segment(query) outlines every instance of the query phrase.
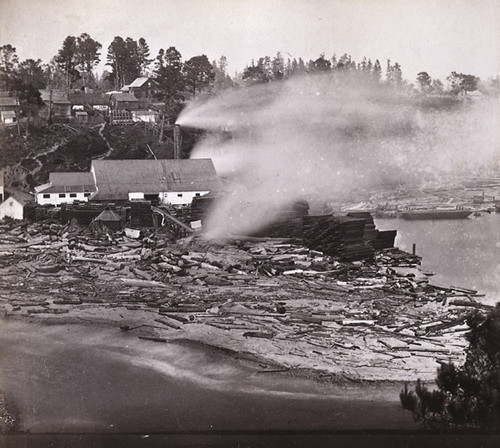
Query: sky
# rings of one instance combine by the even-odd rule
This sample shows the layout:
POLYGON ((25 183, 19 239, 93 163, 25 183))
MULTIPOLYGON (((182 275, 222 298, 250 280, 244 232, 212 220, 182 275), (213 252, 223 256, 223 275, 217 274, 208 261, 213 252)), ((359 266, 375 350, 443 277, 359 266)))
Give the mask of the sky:
POLYGON ((453 71, 475 75, 485 79, 500 74, 500 0, 182 0, 0 0, 0 45, 10 44, 16 47, 20 60, 31 58, 48 62, 55 55, 68 35, 77 36, 85 32, 103 45, 99 71, 105 68, 107 48, 115 36, 145 38, 154 58, 160 49, 175 46, 185 59, 205 53, 211 61, 223 55, 228 58, 230 75, 263 56, 274 56, 279 50, 285 58, 317 59, 323 52, 327 58, 349 53, 357 63, 365 56, 380 60, 384 69, 388 58, 401 64, 404 78, 414 83, 418 71, 426 71, 434 78, 444 79, 453 71))

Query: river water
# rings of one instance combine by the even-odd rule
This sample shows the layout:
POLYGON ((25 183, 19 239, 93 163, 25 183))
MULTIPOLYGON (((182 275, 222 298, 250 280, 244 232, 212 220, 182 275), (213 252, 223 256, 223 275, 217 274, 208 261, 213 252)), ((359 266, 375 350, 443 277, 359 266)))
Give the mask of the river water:
POLYGON ((494 304, 500 301, 500 213, 484 213, 479 217, 473 217, 463 220, 422 220, 414 221, 399 219, 375 219, 378 230, 398 230, 395 246, 408 252, 412 252, 412 244, 416 243, 416 254, 422 256, 422 267, 437 274, 431 278, 431 283, 447 286, 458 286, 476 290, 480 293, 486 295, 481 301, 488 304, 494 304))

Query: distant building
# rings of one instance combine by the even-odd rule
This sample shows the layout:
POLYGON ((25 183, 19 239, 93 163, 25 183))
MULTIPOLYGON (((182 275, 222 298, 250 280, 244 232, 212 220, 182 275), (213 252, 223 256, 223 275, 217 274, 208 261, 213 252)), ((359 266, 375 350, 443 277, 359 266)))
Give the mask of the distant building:
POLYGON ((0 219, 4 219, 5 217, 9 217, 15 219, 20 220, 24 219, 24 209, 27 203, 33 202, 34 198, 30 195, 23 192, 15 191, 11 192, 10 196, 6 199, 0 204, 0 219))
POLYGON ((77 93, 69 93, 68 98, 71 104, 73 111, 86 111, 91 109, 100 111, 107 112, 109 108, 110 96, 102 93, 87 93, 79 92, 77 93))
POLYGON ((47 119, 51 118, 54 119, 69 119, 71 116, 71 103, 68 98, 68 93, 60 90, 44 89, 40 90, 41 98, 45 106, 40 112, 40 116, 47 119))
POLYGON ((15 97, 0 95, 0 117, 2 124, 7 125, 12 125, 17 123, 17 114, 19 113, 20 107, 19 98, 15 97))
POLYGON ((160 160, 96 160, 92 162, 91 170, 97 189, 97 194, 91 198, 97 201, 124 201, 147 200, 166 204, 179 205, 190 204, 193 198, 205 195, 219 190, 219 182, 215 168, 211 159, 162 159, 160 160))
POLYGON ((110 96, 110 102, 112 110, 127 110, 129 111, 138 109, 139 102, 137 98, 133 94, 129 93, 112 93, 110 96))
POLYGON ((146 98, 151 99, 154 95, 159 87, 158 83, 154 80, 150 78, 146 77, 137 77, 132 83, 127 86, 128 90, 127 91, 132 94, 138 99, 142 98, 146 98))
POLYGON ((64 203, 66 204, 78 201, 87 202, 96 192, 96 188, 91 173, 85 172, 58 172, 49 174, 49 183, 35 187, 36 197, 36 202, 40 205, 51 205, 58 206, 64 203))

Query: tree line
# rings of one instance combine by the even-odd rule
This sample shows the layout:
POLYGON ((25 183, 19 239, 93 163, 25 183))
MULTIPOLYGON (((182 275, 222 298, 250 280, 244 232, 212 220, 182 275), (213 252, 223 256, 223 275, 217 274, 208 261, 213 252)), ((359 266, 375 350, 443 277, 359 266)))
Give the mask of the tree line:
POLYGON ((141 76, 153 77, 158 84, 157 96, 171 108, 177 108, 189 97, 202 93, 214 94, 226 89, 250 84, 276 82, 298 76, 309 76, 319 73, 343 73, 356 76, 364 82, 381 84, 408 95, 456 95, 461 92, 470 92, 480 87, 497 96, 500 90, 498 76, 487 84, 474 75, 453 72, 447 77, 448 87, 440 80, 432 77, 425 71, 419 72, 414 84, 404 79, 401 65, 388 59, 383 69, 379 60, 365 57, 358 63, 348 54, 328 58, 322 53, 317 59, 305 61, 301 58, 284 58, 279 51, 274 57, 264 56, 252 61, 243 70, 232 77, 227 73, 228 61, 224 55, 211 63, 206 55, 198 55, 184 61, 179 50, 172 46, 165 49, 161 48, 153 59, 148 44, 142 37, 137 40, 127 37, 116 36, 107 48, 105 72, 99 77, 96 73, 96 68, 101 61, 102 44, 95 40, 87 32, 78 36, 67 36, 56 54, 47 65, 39 59, 27 59, 20 62, 15 48, 10 44, 0 46, 0 90, 15 92, 23 102, 33 106, 41 102, 38 90, 46 88, 70 90, 85 87, 102 90, 119 89, 141 76))

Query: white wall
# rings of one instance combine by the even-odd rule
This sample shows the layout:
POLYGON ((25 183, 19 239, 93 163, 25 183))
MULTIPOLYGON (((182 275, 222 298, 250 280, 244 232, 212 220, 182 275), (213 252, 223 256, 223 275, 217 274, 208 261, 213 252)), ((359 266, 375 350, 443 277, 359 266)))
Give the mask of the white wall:
MULTIPOLYGON (((194 197, 198 196, 202 196, 209 193, 209 191, 191 191, 187 192, 162 192, 158 193, 159 197, 160 203, 164 204, 177 205, 186 205, 191 204, 194 197)), ((128 195, 130 201, 137 200, 144 200, 144 193, 136 192, 130 192, 128 195)))
POLYGON ((191 191, 187 192, 166 192, 160 194, 160 198, 161 202, 165 204, 178 205, 184 205, 191 204, 193 198, 199 196, 203 196, 209 193, 209 191, 191 191))
POLYGON ((144 193, 136 192, 129 192, 128 197, 129 201, 138 200, 144 200, 144 193))
POLYGON ((17 201, 14 197, 10 197, 6 200, 0 204, 0 220, 8 216, 12 218, 22 220, 23 218, 23 205, 17 201))
POLYGON ((70 197, 70 193, 63 193, 65 197, 59 197, 59 193, 46 193, 51 196, 48 198, 44 198, 44 194, 45 193, 41 192, 36 195, 37 204, 42 205, 52 205, 56 206, 60 205, 64 203, 72 203, 75 201, 82 201, 87 202, 93 193, 90 193, 90 196, 85 196, 86 193, 81 192, 77 193, 71 193, 76 195, 76 197, 70 197))

